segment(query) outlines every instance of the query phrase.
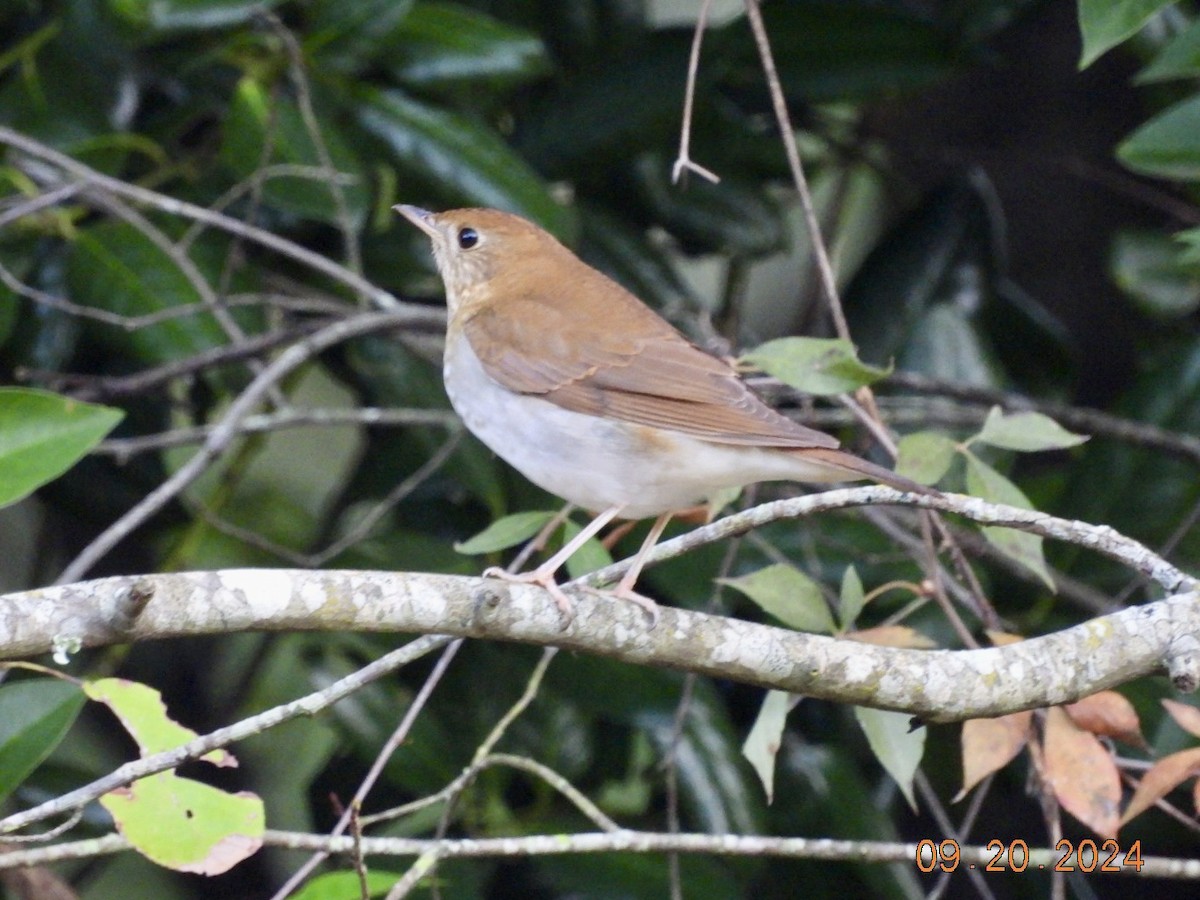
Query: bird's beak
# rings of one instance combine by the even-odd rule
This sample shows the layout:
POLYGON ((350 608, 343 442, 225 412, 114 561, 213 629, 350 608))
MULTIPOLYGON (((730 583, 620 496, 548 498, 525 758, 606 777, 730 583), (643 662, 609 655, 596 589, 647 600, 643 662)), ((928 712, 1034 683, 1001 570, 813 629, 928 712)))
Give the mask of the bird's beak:
POLYGON ((433 223, 434 214, 426 210, 408 204, 399 204, 392 207, 393 211, 397 212, 403 216, 433 239, 440 239, 440 234, 433 223))

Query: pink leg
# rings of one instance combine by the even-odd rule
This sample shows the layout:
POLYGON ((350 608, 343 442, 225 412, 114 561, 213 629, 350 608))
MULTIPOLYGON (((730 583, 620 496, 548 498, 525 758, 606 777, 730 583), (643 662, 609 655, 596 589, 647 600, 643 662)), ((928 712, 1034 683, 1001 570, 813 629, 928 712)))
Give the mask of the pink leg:
POLYGON ((525 573, 511 573, 497 567, 491 567, 483 572, 484 577, 495 577, 512 582, 537 584, 545 588, 552 596, 560 610, 569 618, 573 616, 573 604, 557 584, 554 577, 559 568, 585 543, 621 512, 622 506, 616 506, 608 509, 599 514, 570 541, 548 560, 533 571, 525 573))
POLYGON ((629 568, 612 593, 615 598, 627 600, 640 606, 650 614, 655 625, 660 615, 658 605, 651 599, 637 593, 633 590, 648 555, 658 541, 670 520, 672 513, 664 513, 655 520, 629 568))

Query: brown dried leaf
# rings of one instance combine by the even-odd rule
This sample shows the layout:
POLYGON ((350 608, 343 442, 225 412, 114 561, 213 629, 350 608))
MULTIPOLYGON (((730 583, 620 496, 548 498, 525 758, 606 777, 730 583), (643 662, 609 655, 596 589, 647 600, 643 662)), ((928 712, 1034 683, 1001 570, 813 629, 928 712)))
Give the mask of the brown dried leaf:
POLYGON ((1094 734, 1113 738, 1141 748, 1146 748, 1147 744, 1140 730, 1140 723, 1133 705, 1122 695, 1114 691, 1102 691, 1063 707, 1078 727, 1094 734))
POLYGON ((1161 702, 1163 706, 1180 727, 1194 736, 1200 738, 1200 708, 1169 699, 1162 699, 1161 702))
POLYGON ((911 627, 899 625, 889 625, 847 632, 843 635, 845 638, 875 645, 916 649, 935 649, 937 645, 935 641, 911 627))
POLYGON ((1026 640, 1023 636, 1008 633, 996 630, 988 629, 985 632, 986 636, 990 639, 993 645, 998 647, 1013 644, 1026 640))
POLYGON ((975 786, 986 777, 1007 765, 1028 742, 1032 712, 1027 710, 995 718, 967 720, 962 726, 963 786, 953 802, 958 802, 975 786))
POLYGON ((1119 823, 1123 825, 1142 813, 1186 780, 1200 773, 1200 748, 1193 748, 1166 756, 1153 765, 1141 779, 1119 823))
POLYGON ((1118 812, 1121 793, 1119 774, 1113 759, 1103 745, 1093 734, 1078 727, 1063 709, 1056 707, 1047 710, 1044 740, 1045 775, 1060 804, 1077 819, 1102 837, 1115 838, 1119 824, 1118 812))

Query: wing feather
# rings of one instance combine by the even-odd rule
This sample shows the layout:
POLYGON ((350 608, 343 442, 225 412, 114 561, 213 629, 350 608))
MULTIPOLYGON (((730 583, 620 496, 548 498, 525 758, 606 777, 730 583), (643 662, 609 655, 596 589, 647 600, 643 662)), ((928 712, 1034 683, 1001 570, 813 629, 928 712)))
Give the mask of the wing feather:
POLYGON ((801 425, 774 411, 749 390, 732 366, 693 345, 663 319, 607 277, 580 263, 569 284, 561 287, 572 296, 504 292, 505 285, 495 285, 506 298, 504 304, 478 307, 463 325, 464 333, 489 376, 512 391, 540 396, 562 408, 675 431, 719 443, 782 448, 837 448, 838 442, 830 436, 801 425), (615 319, 621 323, 619 328, 606 325, 615 319))

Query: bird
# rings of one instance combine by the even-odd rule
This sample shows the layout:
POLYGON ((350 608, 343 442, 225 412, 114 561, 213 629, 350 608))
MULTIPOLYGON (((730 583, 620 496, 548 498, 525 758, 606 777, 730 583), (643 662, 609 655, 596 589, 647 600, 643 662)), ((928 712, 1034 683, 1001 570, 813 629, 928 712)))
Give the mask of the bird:
POLYGON ((770 407, 749 388, 733 364, 700 348, 628 290, 582 260, 551 234, 520 216, 490 208, 466 208, 435 212, 402 203, 392 208, 428 236, 449 307, 442 374, 449 400, 468 430, 534 484, 596 516, 562 549, 532 571, 514 574, 493 567, 483 574, 543 586, 569 621, 574 606, 555 580, 556 571, 588 540, 614 519, 656 518, 633 562, 611 594, 644 607, 657 622, 658 604, 633 590, 643 564, 674 512, 695 506, 728 489, 777 480, 817 483, 869 479, 908 492, 928 494, 932 489, 843 450, 834 437, 802 425, 770 407))

